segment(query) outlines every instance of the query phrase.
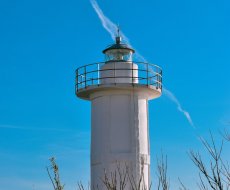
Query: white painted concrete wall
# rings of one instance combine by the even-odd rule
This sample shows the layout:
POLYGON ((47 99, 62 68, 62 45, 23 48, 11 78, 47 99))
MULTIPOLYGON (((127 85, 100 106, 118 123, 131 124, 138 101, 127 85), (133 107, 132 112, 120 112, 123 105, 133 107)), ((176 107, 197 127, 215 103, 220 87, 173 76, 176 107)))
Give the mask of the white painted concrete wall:
MULTIPOLYGON (((92 111, 91 109, 92 123, 91 146, 91 187, 99 185, 100 190, 104 190, 101 179, 104 175, 104 169, 110 176, 110 173, 115 171, 117 167, 117 163, 130 166, 129 168, 136 179, 139 179, 141 172, 141 160, 144 159, 144 173, 146 186, 149 184, 150 172, 149 132, 148 127, 148 99, 144 91, 137 93, 131 90, 110 90, 112 91, 96 92, 91 95, 92 111)), ((127 190, 130 188, 127 185, 127 190)))
POLYGON ((138 70, 137 72, 138 67, 137 64, 130 62, 109 62, 102 66, 100 74, 100 77, 105 79, 101 79, 100 83, 102 84, 106 84, 123 83, 138 83, 138 78, 134 78, 137 77, 138 77, 138 70), (113 77, 111 78, 105 78, 107 77, 113 77))

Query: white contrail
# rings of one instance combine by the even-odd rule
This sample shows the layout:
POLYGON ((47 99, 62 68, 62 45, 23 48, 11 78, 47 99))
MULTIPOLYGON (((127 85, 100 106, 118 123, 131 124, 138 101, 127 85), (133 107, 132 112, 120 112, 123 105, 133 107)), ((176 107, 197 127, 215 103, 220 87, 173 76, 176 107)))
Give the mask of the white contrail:
POLYGON ((180 103, 173 93, 165 88, 163 88, 163 94, 166 96, 177 105, 177 107, 178 111, 179 111, 184 114, 184 115, 192 127, 195 128, 194 124, 189 113, 190 112, 188 112, 182 108, 181 104, 180 103))
MULTIPOLYGON (((112 39, 114 40, 115 37, 117 32, 117 25, 112 22, 108 17, 106 17, 96 1, 97 0, 90 0, 91 4, 96 12, 103 26, 109 33, 112 39)), ((194 127, 194 125, 190 115, 186 110, 182 109, 182 107, 180 103, 173 93, 168 90, 164 88, 163 90, 163 94, 167 95, 165 96, 167 97, 177 105, 177 109, 184 115, 192 127, 194 127)), ((138 60, 140 61, 147 62, 147 61, 140 53, 136 51, 135 55, 138 60)), ((124 41, 132 47, 134 47, 130 44, 129 40, 126 35, 125 36, 122 32, 120 33, 124 41)))
MULTIPOLYGON (((103 12, 96 1, 97 0, 90 0, 91 4, 98 16, 103 26, 108 32, 113 40, 115 39, 117 32, 118 26, 112 22, 109 18, 105 16, 103 12)), ((125 43, 130 44, 128 45, 134 49, 135 49, 135 55, 136 59, 143 62, 147 62, 147 61, 131 44, 127 36, 121 31, 120 30, 120 34, 122 38, 125 43)))
MULTIPOLYGON (((109 18, 105 16, 103 12, 96 1, 97 0, 90 0, 91 4, 96 12, 104 28, 108 31, 110 35, 113 40, 115 39, 118 27, 117 25, 112 22, 109 18)), ((129 40, 121 31, 120 33, 123 39, 126 43, 130 44, 129 41, 129 40)))
MULTIPOLYGON (((96 1, 97 0, 90 0, 91 4, 98 16, 103 26, 108 32, 113 40, 115 39, 117 32, 118 26, 112 22, 109 18, 105 16, 103 12, 96 1)), ((125 43, 130 44, 128 45, 134 49, 135 49, 135 55, 136 59, 143 62, 147 62, 147 61, 137 50, 137 49, 132 46, 127 36, 121 31, 120 30, 120 34, 122 38, 125 43)))

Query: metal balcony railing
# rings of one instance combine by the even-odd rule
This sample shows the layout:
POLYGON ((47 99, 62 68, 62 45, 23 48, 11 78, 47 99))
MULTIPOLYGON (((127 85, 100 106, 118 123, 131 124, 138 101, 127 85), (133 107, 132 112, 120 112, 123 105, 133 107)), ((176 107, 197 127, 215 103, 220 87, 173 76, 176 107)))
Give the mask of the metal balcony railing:
MULTIPOLYGON (((143 85, 156 87, 156 89, 158 89, 162 90, 162 69, 158 66, 153 64, 141 62, 129 62, 133 64, 132 65, 131 68, 122 68, 116 67, 117 62, 113 62, 114 66, 112 69, 102 69, 103 64, 104 65, 108 63, 104 62, 102 62, 98 63, 90 64, 77 68, 76 71, 76 83, 75 87, 77 92, 92 86, 101 86, 105 84, 102 81, 107 79, 110 81, 114 81, 109 79, 130 79, 131 82, 128 82, 129 84, 138 85, 138 84, 143 85), (131 72, 131 76, 122 76, 115 74, 120 71, 126 71, 131 72), (103 75, 104 72, 110 72, 110 75, 108 76, 103 75), (135 63, 139 67, 133 67, 135 63), (138 71, 138 75, 135 74, 133 73, 137 73, 138 71)), ((114 82, 110 82, 110 85, 116 85, 119 83, 114 82)), ((107 83, 106 83, 107 86, 109 84, 107 83)))

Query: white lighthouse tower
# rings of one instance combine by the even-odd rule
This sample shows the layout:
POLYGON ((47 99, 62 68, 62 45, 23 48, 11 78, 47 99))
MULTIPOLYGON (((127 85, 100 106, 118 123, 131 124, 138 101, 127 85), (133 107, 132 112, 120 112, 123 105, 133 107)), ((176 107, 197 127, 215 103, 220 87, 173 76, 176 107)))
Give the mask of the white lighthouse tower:
MULTIPOLYGON (((91 190, 97 187, 101 190, 105 189, 102 180, 106 173, 110 177, 117 169, 117 164, 121 167, 127 166, 134 180, 139 180, 142 175, 144 176, 144 185, 148 188, 150 181, 150 150, 149 137, 148 114, 148 101, 160 96, 162 91, 162 71, 160 67, 149 63, 133 62, 132 57, 136 51, 126 44, 121 44, 121 38, 118 33, 115 44, 108 47, 102 52, 105 54, 105 62, 86 65, 81 67, 76 70, 76 95, 80 98, 91 101, 91 190)), ((125 189, 130 190, 130 185, 127 185, 125 189)))

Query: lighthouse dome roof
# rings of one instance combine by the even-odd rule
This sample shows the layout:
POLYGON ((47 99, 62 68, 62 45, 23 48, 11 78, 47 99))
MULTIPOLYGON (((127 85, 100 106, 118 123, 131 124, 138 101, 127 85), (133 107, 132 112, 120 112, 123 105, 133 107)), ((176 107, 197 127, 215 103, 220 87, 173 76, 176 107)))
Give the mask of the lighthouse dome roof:
POLYGON ((131 48, 128 44, 121 43, 121 37, 119 36, 117 37, 116 38, 116 43, 108 46, 107 48, 102 51, 105 55, 109 50, 127 50, 133 52, 131 53, 135 53, 135 50, 131 48))
POLYGON ((123 49, 131 51, 133 53, 135 53, 135 50, 130 47, 126 44, 113 44, 111 45, 104 50, 103 51, 104 55, 107 51, 111 50, 116 49, 123 49))

